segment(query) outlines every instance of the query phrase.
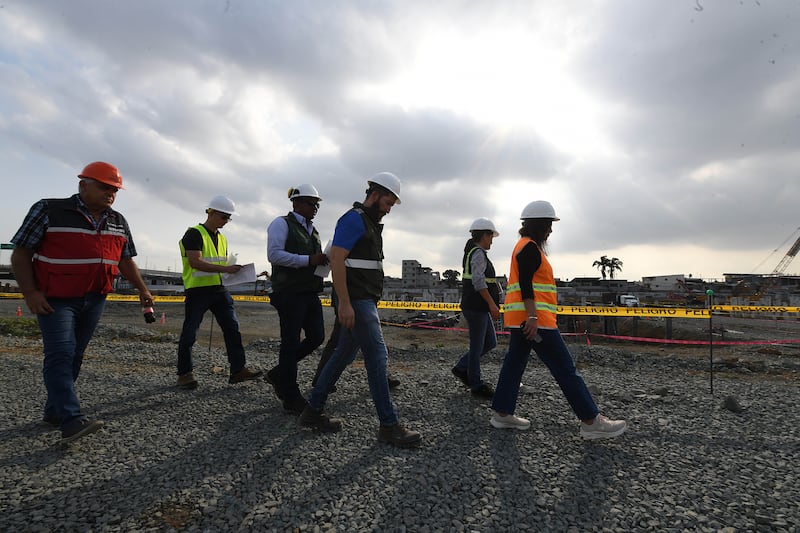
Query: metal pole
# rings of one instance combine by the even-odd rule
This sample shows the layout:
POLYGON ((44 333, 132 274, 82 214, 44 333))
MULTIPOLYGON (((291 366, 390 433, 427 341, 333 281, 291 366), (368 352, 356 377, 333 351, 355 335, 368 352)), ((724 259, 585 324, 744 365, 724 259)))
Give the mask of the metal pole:
POLYGON ((208 348, 208 352, 211 353, 211 348, 213 329, 214 318, 213 313, 210 321, 209 340, 208 348))
POLYGON ((709 289, 706 291, 707 297, 707 302, 709 314, 709 354, 710 388, 711 395, 713 396, 714 391, 713 380, 714 375, 713 364, 713 314, 712 310, 713 302, 713 290, 709 289))

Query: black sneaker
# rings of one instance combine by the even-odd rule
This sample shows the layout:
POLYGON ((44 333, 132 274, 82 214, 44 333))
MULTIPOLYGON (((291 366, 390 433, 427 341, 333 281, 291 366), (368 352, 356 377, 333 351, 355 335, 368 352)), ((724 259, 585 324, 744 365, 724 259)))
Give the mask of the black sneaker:
POLYGON ((494 390, 489 384, 483 383, 478 388, 471 391, 472 395, 478 397, 482 398, 491 399, 494 397, 494 390))
POLYGON ((400 380, 392 376, 387 374, 387 379, 388 387, 391 389, 395 388, 401 384, 400 380))
POLYGON ((291 400, 283 400, 283 406, 284 410, 288 412, 297 415, 301 415, 307 406, 307 402, 302 396, 291 399, 291 400))
POLYGON ((336 432, 340 431, 342 426, 342 420, 337 418, 331 418, 321 411, 317 411, 308 406, 303 411, 298 419, 300 425, 323 433, 336 432))
POLYGON ((462 382, 464 386, 470 386, 468 378, 468 371, 457 366, 456 366, 451 369, 454 376, 462 382))
POLYGON ((42 419, 42 423, 45 424, 54 428, 58 428, 60 425, 60 420, 58 417, 45 415, 42 419))
POLYGON ((407 429, 399 423, 392 426, 387 426, 381 425, 378 431, 378 441, 388 443, 403 448, 417 447, 420 445, 422 438, 419 432, 407 429))
POLYGON ((277 377, 276 375, 277 367, 275 367, 266 372, 266 379, 268 383, 272 386, 276 396, 281 400, 284 400, 284 396, 279 390, 277 377))
POLYGON ((83 418, 74 423, 69 425, 67 429, 62 430, 62 436, 61 443, 66 444, 74 441, 84 436, 97 431, 104 426, 104 422, 101 420, 91 420, 87 418, 83 418))

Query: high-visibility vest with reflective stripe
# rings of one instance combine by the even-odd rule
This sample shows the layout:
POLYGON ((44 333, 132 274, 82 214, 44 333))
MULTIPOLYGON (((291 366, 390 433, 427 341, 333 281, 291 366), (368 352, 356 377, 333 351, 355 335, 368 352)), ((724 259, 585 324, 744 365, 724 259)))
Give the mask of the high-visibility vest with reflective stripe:
POLYGON ((488 311, 488 305, 479 292, 475 291, 472 281, 471 260, 473 254, 480 250, 485 256, 486 264, 486 268, 484 273, 488 291, 493 301, 499 305, 499 290, 495 276, 495 269, 486 252, 478 246, 474 246, 468 251, 466 251, 462 259, 463 272, 462 279, 462 289, 461 308, 480 311, 488 311))
MULTIPOLYGON (((179 245, 181 253, 183 269, 182 274, 183 282, 185 289, 222 285, 222 274, 215 272, 206 272, 195 269, 190 266, 182 240, 180 240, 179 245)), ((219 232, 217 234, 217 245, 215 248, 212 238, 206 229, 201 223, 193 227, 199 231, 203 239, 202 258, 205 262, 221 265, 227 265, 227 242, 225 236, 219 232)))
POLYGON ((120 213, 109 209, 97 230, 87 215, 78 209, 76 196, 64 199, 48 199, 48 226, 40 246, 33 257, 33 267, 37 286, 47 297, 62 298, 81 297, 88 293, 108 294, 113 291, 113 281, 119 272, 118 265, 130 234, 127 223, 120 213))
POLYGON ((365 227, 365 234, 355 244, 345 260, 348 292, 351 300, 368 299, 380 300, 382 293, 384 273, 382 264, 383 256, 382 233, 383 225, 370 218, 362 204, 355 202, 352 209, 360 215, 365 227))
MULTIPOLYGON (((534 274, 533 280, 523 280, 528 283, 532 281, 539 328, 557 329, 556 313, 557 309, 557 290, 552 268, 544 252, 539 248, 541 255, 541 264, 534 274)), ((528 316, 523 302, 520 288, 519 267, 517 260, 517 255, 528 243, 532 243, 538 247, 537 243, 528 237, 522 237, 515 246, 511 259, 510 273, 506 292, 504 308, 504 327, 520 327, 526 320, 528 316)))

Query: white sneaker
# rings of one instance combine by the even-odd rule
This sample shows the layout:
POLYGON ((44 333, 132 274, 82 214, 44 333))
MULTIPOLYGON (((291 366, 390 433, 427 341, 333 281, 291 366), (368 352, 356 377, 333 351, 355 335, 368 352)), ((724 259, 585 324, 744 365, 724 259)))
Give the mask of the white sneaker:
POLYGON ((491 415, 490 423, 493 427, 501 429, 510 429, 527 430, 530 426, 530 421, 524 418, 518 417, 512 414, 502 416, 495 412, 491 415))
POLYGON ((582 422, 580 425, 580 436, 585 439, 596 439, 613 438, 618 436, 625 432, 627 425, 624 420, 611 420, 602 415, 597 415, 593 424, 587 424, 582 422))

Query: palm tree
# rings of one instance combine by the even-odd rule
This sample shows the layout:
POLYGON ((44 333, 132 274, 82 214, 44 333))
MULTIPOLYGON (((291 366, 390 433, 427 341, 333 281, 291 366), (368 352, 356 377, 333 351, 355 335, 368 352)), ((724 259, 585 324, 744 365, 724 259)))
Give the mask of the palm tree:
POLYGON ((604 254, 600 259, 593 262, 592 266, 599 269, 604 280, 605 280, 607 271, 610 278, 614 279, 615 271, 622 271, 623 262, 615 257, 610 259, 604 254))
POLYGON ((614 275, 615 271, 622 271, 623 262, 617 258, 615 256, 609 260, 607 267, 609 271, 610 278, 614 280, 614 275))
POLYGON ((592 266, 599 269, 604 280, 606 279, 606 269, 610 267, 610 262, 606 255, 602 255, 600 259, 593 262, 592 266))

